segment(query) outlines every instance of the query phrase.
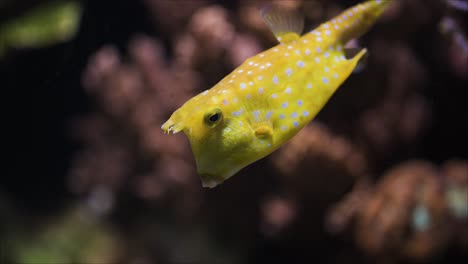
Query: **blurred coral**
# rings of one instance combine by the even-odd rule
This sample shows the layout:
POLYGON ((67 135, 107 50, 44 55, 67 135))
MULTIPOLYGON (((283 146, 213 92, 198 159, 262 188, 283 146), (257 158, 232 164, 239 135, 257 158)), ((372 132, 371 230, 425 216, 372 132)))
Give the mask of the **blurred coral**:
POLYGON ((451 226, 454 228, 453 232, 456 237, 456 239, 465 250, 468 249, 468 162, 461 160, 453 160, 445 163, 442 168, 442 172, 445 182, 445 199, 452 215, 453 224, 451 226))
POLYGON ((169 191, 180 191, 192 188, 190 182, 196 180, 190 154, 187 145, 180 144, 182 137, 166 138, 160 129, 160 125, 171 110, 193 94, 198 78, 196 73, 185 70, 184 78, 180 77, 181 71, 175 66, 166 64, 159 43, 145 36, 138 36, 129 44, 129 52, 132 59, 132 63, 122 63, 119 55, 115 49, 109 46, 102 49, 90 61, 89 67, 83 78, 83 83, 90 93, 96 96, 100 103, 103 112, 77 123, 77 136, 88 142, 90 147, 79 156, 71 173, 72 189, 82 192, 103 184, 116 191, 120 190, 124 183, 130 182, 137 192, 147 199, 160 199, 163 194, 169 191), (175 97, 173 89, 162 89, 170 86, 178 86, 177 93, 185 92, 185 95, 175 97))
MULTIPOLYGON (((0 190, 0 237, 7 241, 0 250, 0 262, 163 263, 425 263, 456 263, 450 257, 466 258, 468 250, 468 164, 466 148, 466 96, 460 96, 467 86, 468 71, 467 0, 397 0, 366 35, 347 44, 347 48, 367 48, 369 56, 359 69, 349 77, 313 121, 276 152, 242 170, 236 176, 214 190, 202 189, 187 138, 181 133, 169 136, 163 134, 161 126, 174 110, 196 94, 210 88, 246 59, 278 43, 261 19, 260 9, 269 4, 305 13, 305 33, 357 1, 321 0, 191 0, 91 1, 0 1, 2 15, 0 29, 0 55, 3 68, 17 73, 7 80, 6 90, 17 90, 21 95, 13 112, 32 107, 23 97, 33 89, 48 99, 37 102, 40 108, 58 102, 50 107, 53 116, 34 116, 34 127, 55 123, 56 113, 63 114, 75 143, 66 157, 52 158, 51 169, 69 173, 55 178, 36 170, 42 159, 33 153, 49 154, 49 143, 61 150, 65 148, 54 138, 63 130, 46 127, 42 135, 27 127, 25 136, 17 141, 44 141, 44 147, 31 154, 11 140, 20 153, 19 167, 31 167, 31 175, 9 177, 27 190, 24 196, 3 186, 0 190), (73 88, 85 93, 91 102, 91 110, 71 119, 62 104, 71 101, 81 106, 90 103, 79 101, 73 88), (64 192, 45 202, 60 210, 47 213, 22 208, 53 192, 52 182, 64 192), (35 48, 30 54, 1 57, 3 53, 21 47, 35 48), (34 60, 41 53, 51 64, 34 60), (27 87, 18 84, 36 74, 27 87), (50 68, 44 76, 41 67, 50 68), (37 188, 36 181, 48 187, 37 188), (66 70, 56 68, 62 62, 66 70), (24 64, 29 71, 17 67, 24 64), (80 75, 81 86, 75 83, 80 75)), ((21 124, 33 117, 15 118, 21 124)))
POLYGON ((366 175, 367 169, 366 159, 356 146, 354 146, 346 138, 334 135, 324 126, 316 122, 314 124, 306 127, 302 130, 284 147, 279 150, 273 157, 273 162, 280 172, 288 177, 295 175, 300 176, 302 172, 307 171, 314 172, 314 162, 318 162, 325 166, 325 170, 339 170, 349 177, 362 177, 366 175))
POLYGON ((278 197, 272 197, 264 202, 262 206, 262 214, 263 218, 262 229, 265 234, 270 236, 282 231, 286 226, 290 225, 295 217, 296 212, 295 203, 289 199, 282 198, 278 197))
POLYGON ((392 169, 384 175, 364 209, 359 213, 356 233, 359 244, 366 250, 374 254, 399 255, 414 258, 426 258, 441 250, 448 242, 448 220, 447 207, 444 202, 441 181, 438 177, 437 169, 429 163, 415 161, 406 163, 392 169))
MULTIPOLYGON (((81 18, 82 5, 77 1, 54 1, 56 2, 45 3, 26 12, 17 18, 8 20, 4 23, 0 23, 0 59, 8 49, 35 48, 46 47, 58 43, 64 42, 74 37, 78 30, 81 18)), ((0 7, 7 4, 2 1, 0 7)))
MULTIPOLYGON (((25 232, 24 227, 17 227, 15 238, 12 243, 7 246, 11 248, 11 263, 22 263, 26 264, 47 263, 87 263, 91 264, 108 263, 115 263, 124 257, 127 253, 120 238, 110 227, 100 222, 81 208, 77 208, 63 215, 57 216, 54 220, 42 230, 34 230, 31 232, 25 232)), ((2 261, 5 261, 4 256, 2 253, 2 261)))
POLYGON ((440 170, 430 163, 422 161, 410 161, 396 166, 385 173, 373 189, 369 184, 360 185, 344 199, 333 208, 328 219, 332 231, 343 231, 346 227, 354 226, 357 241, 364 250, 377 257, 391 258, 395 260, 403 259, 426 260, 442 251, 454 242, 459 241, 463 247, 466 247, 466 230, 467 193, 468 161, 447 161, 440 170), (356 220, 353 225, 350 220, 354 218, 356 220))
MULTIPOLYGON (((348 80, 312 124, 306 127, 286 145, 263 161, 249 167, 219 189, 207 191, 201 189, 188 143, 182 133, 169 137, 162 133, 160 126, 174 110, 194 95, 212 86, 247 58, 273 45, 275 40, 263 24, 258 12, 265 1, 237 1, 235 7, 228 7, 221 1, 184 1, 183 5, 174 1, 144 0, 156 29, 162 33, 155 38, 136 33, 123 53, 111 44, 104 46, 91 57, 82 77, 82 83, 87 92, 97 102, 95 111, 74 122, 73 134, 84 146, 76 156, 69 174, 70 190, 86 197, 87 204, 99 214, 123 211, 129 224, 124 228, 130 241, 138 241, 132 248, 129 258, 149 262, 155 259, 174 264, 177 255, 190 256, 197 260, 204 259, 203 254, 194 254, 192 248, 207 254, 218 252, 217 240, 238 245, 228 253, 218 253, 225 262, 229 262, 257 245, 258 240, 279 241, 291 247, 304 247, 303 241, 330 239, 319 223, 326 219, 325 226, 334 237, 352 229, 355 243, 350 251, 359 247, 367 255, 378 258, 389 257, 393 260, 426 260, 455 244, 467 249, 467 162, 463 160, 449 160, 440 168, 428 161, 411 161, 420 155, 425 135, 437 116, 428 92, 434 74, 439 74, 435 65, 453 65, 450 72, 462 79, 466 76, 462 22, 444 9, 442 1, 398 1, 369 35, 351 44, 369 47, 370 54, 367 66, 348 80), (148 211, 122 207, 122 196, 152 208, 148 211), (428 38, 446 37, 441 41, 426 41, 414 37, 416 31, 428 38), (440 23, 440 30, 427 37, 427 26, 440 23), (425 56, 435 50, 448 50, 433 56, 429 62, 425 56), (176 255, 170 245, 179 246, 178 240, 185 241, 176 255)), ((310 24, 316 24, 344 9, 341 1, 295 1, 274 1, 279 5, 304 12, 310 24)))

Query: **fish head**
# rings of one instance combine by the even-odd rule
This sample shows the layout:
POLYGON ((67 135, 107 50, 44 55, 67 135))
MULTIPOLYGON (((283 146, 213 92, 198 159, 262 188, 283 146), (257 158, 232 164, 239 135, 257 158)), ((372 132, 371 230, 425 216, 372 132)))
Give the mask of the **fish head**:
POLYGON ((251 144, 255 136, 250 126, 248 121, 241 116, 237 116, 232 114, 233 109, 223 104, 222 99, 215 96, 210 96, 203 93, 194 97, 188 101, 172 114, 168 121, 163 124, 162 128, 166 133, 183 131, 189 140, 196 163, 197 167, 197 173, 201 176, 202 185, 205 187, 213 188, 232 176, 241 169, 254 161, 251 158, 254 154, 251 144))

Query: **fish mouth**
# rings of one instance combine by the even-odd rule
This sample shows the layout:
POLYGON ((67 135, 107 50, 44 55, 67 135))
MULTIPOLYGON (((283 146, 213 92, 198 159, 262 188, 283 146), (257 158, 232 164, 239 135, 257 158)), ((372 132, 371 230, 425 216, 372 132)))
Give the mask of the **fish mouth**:
POLYGON ((202 182, 202 186, 206 188, 213 188, 219 185, 225 181, 225 179, 224 178, 220 176, 216 176, 211 174, 205 173, 198 173, 200 177, 202 182))
POLYGON ((173 114, 161 127, 161 128, 164 132, 165 133, 170 134, 172 131, 172 134, 175 134, 183 130, 184 128, 183 124, 180 122, 176 122, 175 119, 176 119, 173 114))

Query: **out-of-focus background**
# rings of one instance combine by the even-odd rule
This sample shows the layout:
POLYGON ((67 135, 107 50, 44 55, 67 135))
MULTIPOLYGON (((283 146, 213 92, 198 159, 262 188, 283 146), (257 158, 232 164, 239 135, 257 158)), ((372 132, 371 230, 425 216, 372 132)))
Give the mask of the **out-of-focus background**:
MULTIPOLYGON (((345 82, 314 121, 277 152, 245 169, 215 189, 203 189, 194 169, 194 163, 185 135, 167 136, 159 127, 185 100, 210 87, 249 57, 277 43, 260 19, 259 10, 266 1, 244 0, 25 1, 4 0, 0 2, 0 83, 6 120, 3 153, 8 159, 0 188, 0 263, 175 263, 466 263, 468 256, 468 183, 467 119, 468 57, 467 24, 468 2, 461 0, 397 0, 367 35, 350 44, 370 50, 367 64, 345 82)), ((358 1, 323 0, 274 1, 283 8, 299 10, 306 15, 308 31, 358 1)))

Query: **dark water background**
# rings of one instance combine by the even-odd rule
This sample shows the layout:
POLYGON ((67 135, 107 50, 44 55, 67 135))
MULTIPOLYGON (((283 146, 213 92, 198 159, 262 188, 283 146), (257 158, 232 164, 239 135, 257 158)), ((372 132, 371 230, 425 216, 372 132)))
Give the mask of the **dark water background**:
MULTIPOLYGON (((438 28, 443 11, 435 10, 441 4, 434 0, 425 7, 430 16, 422 21, 397 14, 389 19, 392 26, 380 25, 363 39, 362 45, 378 49, 378 40, 398 40, 424 70, 423 81, 413 90, 424 99, 424 121, 409 138, 396 138, 379 147, 367 134, 359 134, 365 126, 352 121, 355 108, 360 115, 384 101, 383 94, 363 88, 365 98, 377 98, 377 103, 352 104, 358 100, 356 94, 363 83, 379 83, 378 68, 383 59, 370 62, 371 66, 341 88, 318 117, 318 122, 326 127, 324 134, 345 139, 359 151, 363 150, 369 168, 364 175, 347 174, 326 155, 320 153, 291 169, 273 158, 256 163, 215 190, 203 190, 192 171, 187 182, 175 184, 159 196, 142 194, 142 190, 134 187, 140 184, 139 175, 153 175, 157 180, 164 170, 152 169, 152 159, 164 159, 163 154, 149 155, 137 143, 125 144, 132 158, 124 177, 112 180, 101 179, 96 183, 89 183, 77 191, 73 186, 72 171, 83 150, 93 144, 76 134, 76 121, 94 114, 110 117, 114 128, 128 124, 123 117, 114 117, 100 96, 86 91, 82 81, 93 55, 105 45, 112 44, 120 54, 122 63, 133 64, 127 47, 137 34, 145 34, 159 41, 165 61, 174 61, 176 48, 173 36, 165 25, 156 23, 148 1, 83 1, 83 14, 80 28, 73 40, 43 48, 12 51, 0 60, 0 68, 6 121, 2 127, 6 130, 4 154, 8 157, 0 191, 2 236, 10 241, 28 241, 33 249, 36 238, 54 222, 59 227, 61 219, 76 207, 86 206, 100 188, 111 194, 113 207, 103 214, 95 213, 99 226, 109 227, 120 242, 111 246, 111 252, 123 253, 103 259, 128 263, 344 263, 380 262, 413 263, 418 259, 431 263, 461 263, 466 260, 467 238, 454 238, 456 233, 466 236, 466 226, 460 225, 460 229, 443 231, 450 239, 421 255, 408 253, 396 244, 375 252, 353 234, 359 232, 359 224, 349 223, 347 229, 334 234, 325 227, 329 209, 341 201, 362 178, 369 177, 377 185, 385 173, 402 163, 413 160, 424 160, 436 168, 439 180, 443 178, 442 166, 451 160, 459 161, 462 173, 467 164, 467 62, 460 64, 466 69, 461 74, 454 70, 447 52, 450 48, 438 28), (400 26, 412 22, 421 24, 412 27, 416 32, 399 35, 400 26), (310 174, 328 175, 331 181, 295 177, 310 174), (30 235, 21 234, 17 240, 8 230, 33 230, 30 235), (279 224, 268 217, 268 209, 279 215, 279 224), (288 212, 294 216, 283 225, 280 219, 288 219, 288 212), (264 225, 271 225, 274 232, 265 231, 264 225), (186 205, 192 198, 196 205, 186 205)), ((205 7, 217 4, 225 9, 239 32, 257 37, 262 49, 274 44, 242 24, 237 16, 250 1, 207 1, 205 7)), ((202 66, 192 67, 202 78, 201 87, 192 87, 193 93, 208 88, 216 78, 211 76, 225 75, 234 63, 219 55, 215 61, 229 65, 218 71, 202 66)), ((11 19, 41 2, 30 4, 11 4, 0 13, 0 22, 11 19)), ((27 250, 17 250, 23 242, 2 244, 6 261, 17 261, 27 250)), ((117 132, 117 140, 138 141, 138 134, 131 131, 125 136, 117 132)), ((323 6, 329 8, 350 6, 350 2, 331 1, 323 6)), ((465 224, 467 220, 449 220, 443 219, 443 227, 465 224)), ((466 21, 461 20, 463 12, 453 11, 466 36, 466 21)), ((188 31, 188 26, 175 28, 182 33, 188 31)), ((403 235, 400 245, 413 238, 403 235)), ((84 261, 81 256, 70 258, 75 262, 84 261)), ((80 221, 75 219, 70 226, 81 226, 80 221)), ((175 89, 169 83, 161 89, 175 89)), ((381 186, 375 192, 384 192, 386 186, 381 186)), ((177 1, 180 6, 190 4, 186 1, 177 1)), ((389 230, 387 237, 401 229, 389 230)), ((408 220, 402 219, 402 225, 409 226, 408 220)), ((393 72, 387 67, 379 71, 393 72)))

